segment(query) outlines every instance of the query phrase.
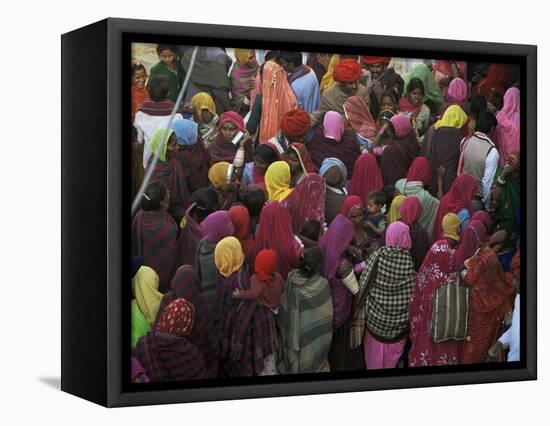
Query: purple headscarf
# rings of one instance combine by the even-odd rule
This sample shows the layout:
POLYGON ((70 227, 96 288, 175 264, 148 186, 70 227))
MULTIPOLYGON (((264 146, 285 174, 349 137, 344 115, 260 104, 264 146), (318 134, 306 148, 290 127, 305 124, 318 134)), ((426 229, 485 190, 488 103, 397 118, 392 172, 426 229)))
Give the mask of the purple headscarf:
POLYGON ((340 142, 343 134, 345 130, 344 120, 341 114, 335 111, 329 111, 324 115, 323 128, 323 133, 325 137, 335 140, 336 142, 340 142))
POLYGON ((227 211, 216 211, 208 216, 201 222, 201 226, 204 232, 204 239, 211 244, 216 244, 222 239, 228 236, 232 236, 234 233, 234 227, 229 214, 227 211))
POLYGON ((389 225, 386 232, 386 246, 394 246, 409 250, 412 245, 412 243, 409 232, 409 226, 402 222, 398 221, 389 225))
POLYGON ((447 101, 451 103, 463 103, 468 97, 468 89, 466 84, 463 79, 459 78, 454 78, 449 84, 446 96, 447 96, 447 101))
POLYGON ((401 139, 408 135, 412 131, 412 127, 410 117, 405 114, 401 113, 391 117, 390 121, 394 128, 396 137, 401 139))

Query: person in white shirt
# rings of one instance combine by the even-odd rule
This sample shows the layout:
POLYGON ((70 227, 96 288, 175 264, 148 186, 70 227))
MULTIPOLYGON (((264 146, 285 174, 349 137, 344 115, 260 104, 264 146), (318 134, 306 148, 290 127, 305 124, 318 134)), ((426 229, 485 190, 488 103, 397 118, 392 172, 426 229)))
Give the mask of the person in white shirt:
POLYGON ((489 211, 491 207, 491 188, 498 165, 499 159, 499 152, 493 141, 488 136, 498 124, 495 115, 489 112, 485 111, 479 114, 476 124, 476 132, 471 136, 463 139, 461 143, 461 151, 457 175, 467 173, 473 176, 479 184, 484 209, 489 211))

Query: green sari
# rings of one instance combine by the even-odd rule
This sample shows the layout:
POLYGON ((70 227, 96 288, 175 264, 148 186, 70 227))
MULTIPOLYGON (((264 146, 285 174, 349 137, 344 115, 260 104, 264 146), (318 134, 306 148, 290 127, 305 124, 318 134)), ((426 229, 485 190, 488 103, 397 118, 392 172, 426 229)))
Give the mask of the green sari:
POLYGON ((146 320, 139 307, 135 298, 131 303, 131 347, 135 348, 139 339, 149 333, 151 329, 151 324, 146 320))

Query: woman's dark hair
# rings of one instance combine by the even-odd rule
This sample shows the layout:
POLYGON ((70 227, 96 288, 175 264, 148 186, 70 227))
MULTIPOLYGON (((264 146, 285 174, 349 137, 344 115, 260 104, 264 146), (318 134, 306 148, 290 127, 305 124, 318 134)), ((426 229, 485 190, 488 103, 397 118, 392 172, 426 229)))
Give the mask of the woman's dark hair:
POLYGON ((313 241, 318 241, 321 229, 321 223, 315 220, 306 220, 303 224, 300 230, 300 235, 301 235, 313 241))
POLYGON ((425 90, 423 81, 419 78, 415 77, 413 77, 409 82, 406 89, 406 93, 409 94, 413 91, 417 89, 421 89, 421 90, 424 95, 425 91, 425 90))
POLYGON ((146 69, 144 65, 138 62, 139 63, 133 63, 131 66, 131 76, 134 76, 135 74, 138 70, 143 70, 147 75, 147 73, 146 69))
POLYGON ((151 78, 149 82, 148 89, 149 95, 152 101, 157 102, 165 101, 168 97, 170 89, 170 83, 167 76, 163 75, 156 75, 151 78))
POLYGON ((273 149, 268 146, 264 144, 260 144, 256 149, 255 151, 255 155, 259 157, 262 161, 269 165, 278 160, 278 159, 277 155, 273 149))
POLYGON ((395 196, 395 186, 393 185, 387 185, 383 187, 381 191, 384 193, 385 197, 385 205, 390 206, 395 196))
POLYGON ((390 119, 397 114, 394 113, 396 112, 391 111, 386 109, 387 110, 383 110, 378 114, 377 121, 381 121, 390 122, 390 119))
POLYGON ((486 98, 482 95, 481 94, 477 94, 472 97, 470 101, 470 109, 476 119, 478 119, 477 118, 481 112, 483 112, 487 110, 487 102, 486 98))
POLYGON ((313 247, 304 250, 302 255, 299 260, 298 267, 301 274, 310 277, 314 276, 318 271, 320 266, 323 261, 323 254, 322 250, 318 247, 313 247))
POLYGON ((217 192, 211 187, 205 187, 197 190, 192 194, 191 199, 192 203, 196 203, 197 205, 194 210, 199 222, 203 220, 210 214, 220 209, 219 200, 217 192))
POLYGON ((161 209, 161 205, 164 200, 166 196, 167 190, 166 186, 161 182, 153 182, 148 185, 146 189, 142 195, 141 206, 142 211, 157 211, 161 209))
POLYGON ((368 194, 367 199, 377 205, 381 206, 385 204, 387 200, 386 195, 384 191, 373 191, 368 194))
POLYGON ((395 90, 385 89, 387 90, 384 90, 380 98, 381 101, 384 97, 390 97, 393 102, 396 106, 397 108, 399 100, 397 92, 393 91, 395 90))
POLYGON ((300 52, 281 51, 278 57, 286 62, 291 63, 297 67, 303 64, 303 58, 301 52, 300 52))
POLYGON ((266 52, 264 58, 265 62, 267 62, 268 60, 275 59, 278 63, 279 59, 279 51, 275 50, 271 50, 271 51, 266 52))
POLYGON ((250 217, 259 217, 262 209, 266 201, 266 197, 265 193, 261 190, 256 190, 248 193, 243 197, 243 201, 249 213, 250 217))
POLYGON ((161 52, 165 50, 169 50, 173 52, 176 57, 179 56, 179 51, 177 47, 173 45, 165 44, 158 44, 156 50, 157 55, 160 55, 161 52))
POLYGON ((491 129, 497 126, 498 122, 494 114, 488 111, 482 111, 478 116, 476 123, 476 130, 481 132, 487 134, 491 131, 491 129))

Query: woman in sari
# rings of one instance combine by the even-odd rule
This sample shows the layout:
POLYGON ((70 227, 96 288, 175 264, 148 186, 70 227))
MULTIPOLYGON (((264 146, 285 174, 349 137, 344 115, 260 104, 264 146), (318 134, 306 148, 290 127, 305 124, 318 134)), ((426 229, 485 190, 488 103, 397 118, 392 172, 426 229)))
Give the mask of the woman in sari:
POLYGON ((458 341, 450 340, 439 343, 434 342, 431 336, 430 331, 432 312, 433 298, 438 287, 445 282, 449 275, 454 272, 453 257, 453 250, 447 241, 439 240, 432 245, 416 277, 412 292, 409 308, 410 329, 409 338, 411 342, 411 347, 408 354, 408 367, 434 366, 439 365, 458 365, 458 341))
POLYGON ((422 63, 414 66, 409 73, 405 73, 402 77, 404 81, 404 87, 407 87, 412 78, 418 78, 422 81, 424 88, 424 95, 421 101, 429 107, 432 114, 437 112, 442 104, 445 102, 438 83, 428 67, 422 63))
POLYGON ((238 198, 237 187, 232 181, 231 185, 227 183, 227 177, 228 171, 231 165, 227 162, 223 161, 212 165, 208 172, 208 178, 212 187, 218 193, 220 208, 222 210, 229 210, 230 207, 237 202, 238 198))
POLYGON ((204 233, 204 237, 199 243, 197 248, 196 263, 196 268, 201 281, 201 293, 205 300, 212 316, 214 325, 217 330, 219 321, 218 312, 219 302, 216 290, 217 274, 214 258, 215 249, 220 240, 226 237, 234 234, 234 227, 227 211, 218 211, 209 215, 201 224, 204 233))
POLYGON ((354 166, 354 175, 349 186, 349 195, 357 195, 363 200, 363 205, 367 205, 367 199, 370 192, 383 190, 382 189, 384 185, 382 177, 376 158, 373 154, 366 152, 368 153, 361 154, 354 166))
POLYGON ((189 339, 189 335, 193 329, 195 318, 195 308, 191 303, 182 298, 178 298, 170 303, 163 312, 154 330, 140 339, 132 354, 143 366, 151 382, 206 379, 207 375, 203 356, 200 350, 189 339))
POLYGON ((344 164, 339 159, 332 157, 324 159, 319 171, 320 176, 324 177, 326 183, 325 206, 325 220, 328 226, 340 211, 348 195, 346 188, 347 170, 344 164))
POLYGON ((239 241, 234 237, 227 237, 220 241, 215 250, 215 264, 218 271, 217 292, 219 303, 218 315, 220 319, 219 335, 220 339, 220 366, 219 371, 220 377, 243 377, 276 374, 276 327, 272 312, 268 309, 258 304, 256 300, 242 300, 233 298, 233 292, 238 291, 245 291, 250 289, 250 275, 244 264, 244 257, 239 241))
POLYGON ((181 176, 185 177, 185 181, 180 180, 180 184, 186 184, 188 193, 191 194, 208 184, 208 169, 210 160, 202 142, 198 136, 198 127, 196 123, 190 120, 185 119, 174 122, 171 126, 176 136, 178 146, 177 157, 181 172, 181 176))
POLYGON ((264 206, 260 214, 260 220, 258 230, 255 237, 256 254, 263 249, 269 249, 277 251, 277 270, 285 281, 289 272, 297 266, 301 249, 300 245, 296 240, 293 235, 291 219, 289 212, 278 201, 274 201, 264 206))
POLYGON ((460 272, 464 267, 465 261, 474 255, 479 247, 485 242, 487 234, 486 227, 480 220, 471 220, 466 228, 461 234, 459 242, 455 252, 455 256, 454 263, 456 272, 460 272))
POLYGON ((208 215, 219 209, 219 198, 217 192, 211 187, 198 189, 192 196, 191 201, 192 203, 186 211, 184 216, 180 224, 180 233, 177 243, 177 248, 179 265, 191 264, 195 264, 197 248, 200 240, 205 236, 200 224, 208 215))
POLYGON ((443 198, 440 203, 436 217, 432 236, 434 241, 436 241, 442 238, 442 218, 448 213, 454 213, 458 215, 460 219, 460 226, 461 230, 465 229, 471 217, 471 204, 475 195, 479 193, 479 186, 476 180, 470 174, 464 173, 455 179, 448 193, 443 198))
POLYGON ((193 96, 190 102, 190 109, 193 114, 193 119, 198 125, 198 130, 205 148, 207 149, 215 139, 217 135, 217 126, 219 118, 214 101, 208 93, 204 92, 200 92, 193 96))
POLYGON ((395 222, 399 220, 401 216, 400 215, 400 207, 406 198, 404 195, 399 194, 399 195, 394 196, 394 197, 391 202, 390 207, 387 214, 387 223, 390 224, 395 222))
POLYGON ((231 103, 234 110, 242 116, 246 115, 250 108, 250 95, 252 90, 255 86, 255 80, 259 70, 259 66, 254 49, 235 49, 235 56, 236 60, 233 65, 230 75, 231 93, 231 103))
POLYGON ((159 286, 159 278, 156 272, 151 268, 147 266, 141 266, 131 281, 131 286, 133 298, 131 302, 131 344, 134 349, 139 339, 149 333, 159 309, 159 305, 163 296, 158 290, 159 286))
POLYGON ((300 259, 298 267, 289 274, 281 302, 278 314, 276 318, 280 337, 282 355, 278 366, 281 374, 317 373, 330 371, 328 356, 333 330, 333 310, 329 282, 319 274, 319 268, 323 259, 322 251, 317 247, 305 250, 300 259))
POLYGON ((250 231, 250 216, 248 210, 243 205, 237 205, 230 208, 228 212, 235 230, 234 236, 238 239, 241 244, 247 266, 250 271, 254 270, 255 247, 254 238, 250 231))
POLYGON ((397 181, 405 177, 413 161, 419 154, 420 149, 417 138, 412 127, 410 118, 404 114, 399 114, 391 118, 390 124, 386 129, 386 133, 389 138, 388 142, 382 154, 380 165, 380 169, 384 184, 394 186, 397 181))
POLYGON ((242 182, 248 185, 261 185, 265 192, 265 174, 269 166, 276 161, 280 160, 279 152, 273 144, 267 142, 260 145, 255 149, 254 158, 253 162, 246 163, 243 172, 242 182))
POLYGON ((157 182, 149 184, 143 195, 141 207, 132 221, 132 256, 143 256, 145 265, 154 269, 160 278, 160 292, 165 292, 169 290, 171 281, 177 265, 177 249, 178 227, 172 217, 168 214, 167 209, 169 204, 170 194, 162 182, 157 182))
POLYGON ((340 113, 333 111, 329 111, 324 115, 323 124, 318 126, 315 131, 311 140, 306 145, 311 156, 312 161, 317 168, 320 168, 325 158, 332 157, 340 159, 346 166, 348 178, 352 178, 354 165, 357 159, 361 154, 355 131, 351 128, 346 128, 344 120, 340 113))
POLYGON ((479 249, 477 253, 466 262, 467 271, 464 281, 470 290, 470 301, 467 337, 461 344, 459 350, 459 364, 468 364, 483 363, 489 350, 502 334, 505 320, 511 314, 514 295, 514 290, 510 282, 505 278, 503 270, 497 256, 493 250, 486 246, 479 249))
POLYGON ((154 168, 151 175, 150 183, 161 182, 165 185, 170 194, 170 204, 167 210, 178 224, 184 215, 186 210, 190 203, 190 195, 186 178, 184 172, 178 163, 177 153, 178 149, 177 138, 173 129, 157 129, 153 134, 151 138, 151 148, 155 154, 151 156, 145 173, 147 174, 151 168, 154 168), (155 155, 158 159, 155 165, 155 155))
POLYGON ((171 290, 163 296, 161 301, 153 328, 155 328, 168 305, 173 301, 177 299, 184 299, 191 303, 195 308, 195 321, 194 326, 191 332, 188 336, 189 341, 199 349, 203 356, 206 369, 206 378, 216 378, 218 373, 219 343, 209 309, 200 291, 200 280, 194 268, 190 265, 183 265, 177 271, 171 283, 171 290))
POLYGON ((269 61, 264 64, 262 80, 262 108, 259 139, 259 143, 264 143, 276 136, 281 120, 286 113, 298 107, 298 103, 295 95, 287 79, 286 73, 282 66, 273 61, 269 61))
MULTIPOLYGON (((348 124, 355 130, 359 144, 367 148, 370 144, 371 139, 376 135, 377 131, 376 122, 372 115, 366 102, 360 96, 352 96, 345 100, 343 107, 348 124)), ((385 98, 384 93, 381 97, 381 104, 383 110, 385 107, 385 99, 388 97, 392 99, 393 92, 389 91, 385 98)), ((394 102, 391 99, 390 102, 394 102)))
POLYGON ((497 115, 498 125, 496 131, 497 146, 500 154, 499 161, 500 166, 503 166, 508 158, 512 153, 520 151, 520 92, 516 87, 512 87, 506 91, 504 98, 504 102, 502 110, 497 115))
POLYGON ((422 206, 422 213, 418 221, 426 230, 431 242, 435 218, 440 204, 439 200, 433 196, 424 188, 431 184, 431 168, 428 160, 424 157, 417 157, 411 165, 407 174, 401 193, 406 196, 416 196, 419 200, 422 206))
POLYGON ((468 92, 468 88, 466 82, 461 78, 454 78, 450 83, 448 87, 447 91, 445 95, 445 103, 441 109, 442 115, 448 107, 452 105, 459 105, 468 115, 470 108, 470 106, 467 100, 469 96, 468 92))
POLYGON ((411 244, 408 226, 401 222, 395 222, 388 227, 386 235, 386 246, 381 247, 370 256, 361 275, 359 285, 359 291, 355 298, 352 321, 350 348, 354 349, 363 344, 365 363, 367 369, 395 368, 403 353, 409 329, 409 303, 415 276, 414 266, 409 251, 411 244))
POLYGON ((304 144, 295 142, 290 144, 289 148, 286 154, 286 160, 290 167, 291 175, 291 186, 295 187, 305 178, 308 173, 315 173, 317 170, 313 164, 309 153, 304 144))
POLYGON ((425 94, 424 85, 421 79, 417 78, 412 78, 406 87, 405 95, 399 100, 399 112, 409 116, 413 125, 413 128, 418 136, 424 135, 430 123, 430 109, 422 100, 425 94))
MULTIPOLYGON (((365 260, 372 251, 374 251, 371 239, 369 237, 368 229, 366 228, 364 219, 366 211, 363 202, 359 196, 352 195, 347 197, 340 212, 353 223, 355 228, 354 232, 354 236, 350 246, 353 247, 354 263, 360 263, 365 260)), ((362 271, 355 271, 359 273, 362 271)))
POLYGON ((418 198, 414 196, 409 196, 400 204, 400 220, 408 226, 412 244, 410 250, 411 257, 413 261, 415 271, 419 270, 431 245, 431 240, 427 232, 418 221, 422 214, 422 206, 418 198))
POLYGON ((357 290, 357 283, 352 263, 347 260, 347 250, 355 235, 355 228, 353 223, 341 213, 334 219, 329 228, 319 241, 319 247, 322 251, 324 259, 321 269, 321 275, 328 280, 332 297, 333 313, 333 338, 330 349, 329 356, 331 371, 346 371, 356 365, 356 359, 349 349, 349 319, 354 294, 357 290))
POLYGON ((441 119, 431 126, 425 136, 421 150, 421 155, 427 158, 432 170, 443 169, 442 184, 439 188, 438 176, 432 172, 432 181, 428 189, 436 197, 440 189, 444 195, 448 192, 456 177, 460 156, 460 143, 463 138, 461 130, 466 123, 468 117, 459 105, 452 105, 446 110, 441 119))
POLYGON ((243 165, 253 160, 253 150, 251 141, 251 137, 246 130, 244 122, 240 115, 233 111, 229 111, 222 114, 218 121, 217 127, 219 131, 214 141, 209 147, 208 151, 210 155, 212 164, 224 161, 233 163, 238 153, 239 149, 244 149, 244 161, 243 165), (242 132, 243 135, 238 143, 232 143, 238 132, 242 132))

